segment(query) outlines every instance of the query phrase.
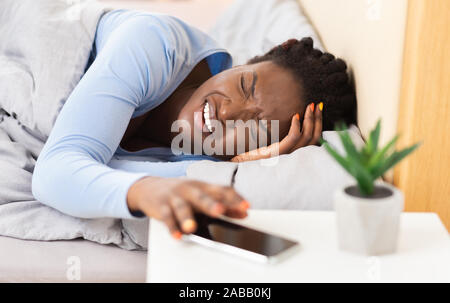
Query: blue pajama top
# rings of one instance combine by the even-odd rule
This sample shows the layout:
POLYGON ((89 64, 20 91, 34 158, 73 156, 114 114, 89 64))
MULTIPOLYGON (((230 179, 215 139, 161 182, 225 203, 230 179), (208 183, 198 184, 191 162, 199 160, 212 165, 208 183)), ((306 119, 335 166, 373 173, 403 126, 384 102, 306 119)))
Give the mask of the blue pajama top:
POLYGON ((134 218, 127 207, 126 198, 129 187, 140 178, 149 175, 171 177, 185 175, 186 167, 193 161, 203 156, 186 155, 176 156, 171 153, 169 148, 150 148, 135 152, 128 152, 118 146, 129 123, 130 119, 145 114, 165 101, 199 62, 205 58, 213 75, 231 67, 231 56, 206 34, 174 17, 158 14, 124 10, 114 10, 104 15, 98 23, 91 64, 63 107, 48 139, 37 161, 33 175, 32 190, 36 199, 64 213, 74 216, 88 218, 101 217, 134 218), (127 170, 121 169, 123 162, 117 161, 124 156, 150 157, 161 162, 147 162, 126 160, 127 170))

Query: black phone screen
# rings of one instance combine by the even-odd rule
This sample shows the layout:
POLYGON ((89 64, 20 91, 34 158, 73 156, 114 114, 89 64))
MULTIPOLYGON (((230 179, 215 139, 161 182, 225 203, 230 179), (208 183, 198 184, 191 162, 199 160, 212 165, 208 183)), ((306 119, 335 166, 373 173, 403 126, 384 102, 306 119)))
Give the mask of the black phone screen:
POLYGON ((250 228, 222 220, 217 218, 213 218, 202 214, 197 214, 195 215, 198 225, 198 227, 194 235, 214 241, 229 245, 269 257, 274 256, 289 248, 298 244, 299 243, 250 228))

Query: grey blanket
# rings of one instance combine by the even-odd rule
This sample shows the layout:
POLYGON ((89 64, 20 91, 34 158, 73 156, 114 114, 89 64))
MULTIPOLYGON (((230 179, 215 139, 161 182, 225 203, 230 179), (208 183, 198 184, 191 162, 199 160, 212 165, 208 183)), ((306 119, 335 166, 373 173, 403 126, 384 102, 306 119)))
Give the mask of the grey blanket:
POLYGON ((37 158, 65 101, 84 73, 94 39, 97 24, 100 17, 107 10, 94 1, 32 0, 0 0, 0 7, 0 235, 33 240, 55 240, 81 238, 105 244, 114 244, 126 249, 142 249, 146 247, 146 237, 148 220, 121 220, 108 218, 96 219, 84 219, 71 217, 44 205, 35 200, 31 192, 31 182, 33 169, 37 158))

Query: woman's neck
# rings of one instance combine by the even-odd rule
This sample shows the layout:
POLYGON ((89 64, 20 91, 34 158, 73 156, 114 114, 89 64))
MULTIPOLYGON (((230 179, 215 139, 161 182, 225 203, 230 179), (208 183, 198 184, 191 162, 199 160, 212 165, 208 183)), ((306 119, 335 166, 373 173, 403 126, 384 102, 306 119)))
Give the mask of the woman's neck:
POLYGON ((137 136, 138 136, 167 147, 171 145, 172 136, 171 129, 172 123, 178 119, 179 112, 180 112, 197 88, 198 86, 179 86, 169 98, 168 98, 159 106, 149 112, 144 122, 137 132, 137 136))

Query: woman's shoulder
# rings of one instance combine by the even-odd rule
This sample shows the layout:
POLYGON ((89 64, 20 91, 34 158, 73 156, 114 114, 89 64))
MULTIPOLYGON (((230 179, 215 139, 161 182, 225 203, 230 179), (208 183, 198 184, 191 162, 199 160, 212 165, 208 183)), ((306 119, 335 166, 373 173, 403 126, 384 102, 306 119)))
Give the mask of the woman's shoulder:
POLYGON ((150 48, 151 45, 145 45, 152 42, 147 37, 157 35, 167 52, 175 52, 178 57, 183 61, 184 65, 193 64, 198 58, 202 54, 212 50, 216 50, 220 49, 215 40, 211 38, 208 34, 190 25, 179 18, 165 14, 121 9, 123 10, 113 10, 106 14, 101 20, 103 28, 107 27, 109 31, 117 30, 121 32, 125 39, 131 41, 135 40, 150 48))
POLYGON ((225 53, 226 51, 217 46, 214 40, 206 34, 175 17, 163 14, 126 10, 115 10, 104 15, 100 21, 97 31, 96 46, 98 50, 96 60, 101 58, 103 64, 97 64, 97 68, 101 68, 114 77, 125 83, 124 89, 131 89, 133 94, 140 96, 139 106, 136 115, 147 111, 163 102, 201 59, 208 57, 210 66, 215 71, 217 66, 221 67, 230 65, 227 56, 212 56, 218 53, 225 53))

